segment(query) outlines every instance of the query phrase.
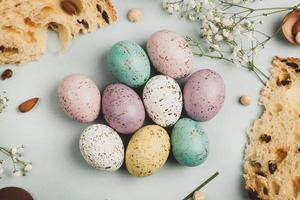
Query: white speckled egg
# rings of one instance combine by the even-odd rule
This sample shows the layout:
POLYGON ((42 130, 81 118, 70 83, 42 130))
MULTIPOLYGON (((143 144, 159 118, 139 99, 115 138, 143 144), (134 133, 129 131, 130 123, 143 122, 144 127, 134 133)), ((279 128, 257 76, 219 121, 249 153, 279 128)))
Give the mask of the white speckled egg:
POLYGON ((85 76, 81 75, 74 74, 66 77, 61 83, 58 88, 58 101, 61 108, 64 112, 68 116, 73 119, 80 122, 91 122, 95 120, 98 116, 100 112, 101 103, 101 99, 100 92, 98 88, 94 82, 85 76))
POLYGON ((91 126, 84 130, 80 137, 79 145, 81 153, 84 158, 88 164, 97 169, 108 171, 115 171, 119 169, 122 165, 124 158, 124 147, 121 139, 119 135, 111 128, 105 125, 100 124, 96 124, 91 126))
POLYGON ((157 124, 161 126, 166 127, 174 125, 180 117, 182 110, 183 103, 181 90, 177 82, 173 78, 163 75, 158 75, 151 78, 147 83, 144 88, 143 93, 143 101, 147 112, 149 117, 157 124))
POLYGON ((166 30, 162 30, 155 33, 148 39, 147 44, 147 51, 151 61, 155 68, 161 73, 169 76, 176 79, 182 78, 188 76, 192 72, 193 66, 193 55, 192 51, 184 37, 172 31, 166 30))

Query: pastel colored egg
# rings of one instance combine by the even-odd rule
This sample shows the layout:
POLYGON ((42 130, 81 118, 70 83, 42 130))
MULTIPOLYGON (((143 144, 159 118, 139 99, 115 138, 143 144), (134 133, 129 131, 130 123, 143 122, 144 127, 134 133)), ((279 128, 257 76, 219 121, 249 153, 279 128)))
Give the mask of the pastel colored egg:
POLYGON ((148 116, 157 124, 163 127, 166 127, 174 125, 181 115, 183 103, 181 90, 177 82, 173 78, 163 75, 158 75, 151 78, 147 83, 144 88, 143 93, 143 100, 148 116))
POLYGON ((119 133, 127 134, 132 133, 138 130, 143 124, 145 117, 145 110, 142 101, 135 91, 123 84, 118 83, 107 86, 103 92, 102 99, 102 105, 104 117, 108 124, 119 133))
POLYGON ((61 108, 67 116, 77 121, 82 122, 91 122, 95 120, 98 116, 100 112, 101 103, 101 99, 100 92, 98 88, 94 82, 85 76, 81 75, 74 74, 66 77, 60 84, 58 88, 58 101, 61 108))
POLYGON ((141 177, 149 176, 158 171, 165 163, 168 157, 170 150, 170 139, 168 134, 162 127, 155 125, 148 125, 138 130, 129 141, 126 152, 125 160, 127 168, 130 174, 134 176, 141 177))
POLYGON ((115 171, 119 169, 122 165, 124 158, 124 147, 121 139, 119 135, 111 128, 105 125, 100 124, 96 124, 89 127, 84 130, 80 137, 79 145, 81 153, 86 162, 93 167, 100 170, 111 171, 115 171))
POLYGON ((212 70, 208 69, 203 69, 205 70, 200 70, 192 74, 188 79, 185 84, 183 92, 184 94, 184 105, 187 115, 193 119, 199 121, 207 121, 213 118, 219 111, 223 105, 225 98, 225 84, 221 76, 216 72, 212 70))
POLYGON ((131 87, 137 87, 142 85, 146 83, 150 76, 150 62, 145 51, 137 44, 135 42, 127 41, 122 41, 115 44, 110 50, 107 56, 107 64, 110 70, 115 77, 121 82, 131 87))
POLYGON ((148 39, 147 44, 147 51, 151 61, 155 68, 161 73, 169 76, 175 79, 182 78, 188 76, 192 72, 193 66, 193 54, 191 49, 186 41, 184 37, 172 31, 166 30, 162 30, 155 33, 148 39))
POLYGON ((193 167, 193 166, 197 166, 203 163, 206 159, 208 155, 209 145, 208 141, 208 137, 201 125, 201 123, 188 118, 182 118, 177 122, 173 128, 171 136, 172 150, 173 154, 175 158, 181 165, 193 167))

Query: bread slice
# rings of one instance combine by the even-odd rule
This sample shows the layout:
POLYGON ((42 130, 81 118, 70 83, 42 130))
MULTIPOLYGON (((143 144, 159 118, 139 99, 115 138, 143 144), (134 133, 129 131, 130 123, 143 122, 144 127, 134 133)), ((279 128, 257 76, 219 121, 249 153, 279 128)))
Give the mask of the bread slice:
POLYGON ((246 184, 246 188, 249 192, 249 196, 253 199, 272 200, 300 200, 300 59, 294 58, 284 58, 275 57, 273 61, 272 76, 264 88, 261 93, 261 103, 265 110, 262 116, 253 123, 248 132, 249 141, 246 147, 244 161, 244 176, 246 184))
POLYGON ((24 63, 38 58, 45 52, 47 31, 50 28, 58 32, 60 40, 64 49, 67 48, 72 38, 82 33, 87 33, 93 31, 117 20, 117 16, 116 11, 110 0, 90 0, 88 1, 82 0, 14 0, 0 0, 0 13, 1 17, 0 24, 0 64, 13 63, 24 63))

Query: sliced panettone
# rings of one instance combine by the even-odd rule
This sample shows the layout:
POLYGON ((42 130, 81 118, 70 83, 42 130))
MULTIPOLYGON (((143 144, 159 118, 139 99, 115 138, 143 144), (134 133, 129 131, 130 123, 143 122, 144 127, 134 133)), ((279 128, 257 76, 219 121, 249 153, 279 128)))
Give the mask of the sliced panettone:
POLYGON ((271 200, 300 200, 300 59, 294 58, 283 59, 276 56, 273 61, 272 76, 261 93, 261 103, 265 110, 262 116, 253 123, 248 132, 249 141, 246 147, 244 161, 244 177, 249 195, 252 199, 271 200))
POLYGON ((1 17, 0 24, 0 64, 11 63, 22 63, 37 59, 45 51, 47 31, 50 28, 58 32, 60 40, 64 49, 66 49, 71 39, 81 33, 88 33, 113 22, 116 21, 117 17, 115 9, 110 0, 92 0, 88 1, 80 0, 33 0, 35 1, 27 0, 2 0, 0 3, 0 13, 1 17))

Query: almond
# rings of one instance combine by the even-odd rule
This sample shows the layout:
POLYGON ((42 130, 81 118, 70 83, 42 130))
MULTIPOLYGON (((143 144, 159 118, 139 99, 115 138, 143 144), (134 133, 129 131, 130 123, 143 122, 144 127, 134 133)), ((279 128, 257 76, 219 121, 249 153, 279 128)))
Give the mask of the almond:
POLYGON ((39 100, 39 98, 32 98, 28 100, 19 105, 18 109, 19 109, 20 112, 25 113, 29 111, 36 105, 39 100))

